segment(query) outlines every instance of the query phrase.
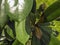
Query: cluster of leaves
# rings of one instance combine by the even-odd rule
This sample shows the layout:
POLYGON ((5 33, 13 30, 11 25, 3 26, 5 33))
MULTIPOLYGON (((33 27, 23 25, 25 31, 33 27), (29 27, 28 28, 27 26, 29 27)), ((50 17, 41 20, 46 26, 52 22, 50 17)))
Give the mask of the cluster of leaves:
POLYGON ((60 15, 60 1, 58 0, 0 0, 0 45, 59 45, 60 39, 59 40, 60 35, 59 31, 60 33, 60 19, 59 21, 60 17, 59 19, 60 15))

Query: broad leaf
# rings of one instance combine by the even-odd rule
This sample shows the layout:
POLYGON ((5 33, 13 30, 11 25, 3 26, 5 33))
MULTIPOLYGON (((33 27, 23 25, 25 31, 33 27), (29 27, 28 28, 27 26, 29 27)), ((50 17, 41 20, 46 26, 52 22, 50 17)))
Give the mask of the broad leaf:
POLYGON ((23 21, 19 22, 15 22, 16 35, 16 37, 21 43, 25 44, 28 40, 30 36, 29 35, 31 31, 29 20, 30 19, 26 19, 28 20, 27 22, 25 18, 23 21))
POLYGON ((47 21, 51 21, 55 19, 60 16, 60 1, 59 3, 58 1, 54 3, 46 9, 45 14, 46 18, 47 16, 47 21), (51 18, 52 17, 54 18, 51 18))
POLYGON ((26 18, 26 16, 30 13, 33 4, 33 0, 8 0, 9 7, 10 9, 8 13, 8 15, 10 17, 10 20, 15 20, 15 21, 18 20, 18 21, 21 21, 26 18), (16 5, 14 6, 15 3, 16 5), (16 4, 17 3, 17 4, 16 4))
POLYGON ((47 17, 47 21, 51 21, 55 19, 60 16, 60 9, 57 9, 57 10, 50 14, 51 15, 47 17), (51 18, 52 17, 54 18, 51 18))

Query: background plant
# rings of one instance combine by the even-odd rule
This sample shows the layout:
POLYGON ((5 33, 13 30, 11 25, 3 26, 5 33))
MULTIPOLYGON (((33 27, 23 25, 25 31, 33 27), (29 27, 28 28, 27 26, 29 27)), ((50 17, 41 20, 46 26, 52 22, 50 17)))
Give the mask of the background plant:
POLYGON ((0 45, 59 45, 60 43, 59 44, 60 40, 60 1, 58 0, 0 0, 0 45))

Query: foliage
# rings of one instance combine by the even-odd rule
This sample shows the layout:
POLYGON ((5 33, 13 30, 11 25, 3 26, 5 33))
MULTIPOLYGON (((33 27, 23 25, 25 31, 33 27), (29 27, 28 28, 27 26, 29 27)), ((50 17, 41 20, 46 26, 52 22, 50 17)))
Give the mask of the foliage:
POLYGON ((58 0, 0 0, 0 45, 60 45, 60 19, 59 16, 60 18, 60 1, 58 0), (58 18, 59 18, 59 20, 57 19, 58 18))

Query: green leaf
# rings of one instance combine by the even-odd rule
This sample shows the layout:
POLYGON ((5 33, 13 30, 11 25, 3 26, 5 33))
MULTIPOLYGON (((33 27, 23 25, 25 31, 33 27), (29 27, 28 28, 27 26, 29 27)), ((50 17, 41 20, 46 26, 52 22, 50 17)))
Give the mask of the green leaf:
POLYGON ((53 22, 52 20, 53 25, 50 25, 52 29, 57 31, 60 32, 60 21, 58 21, 54 20, 53 22))
POLYGON ((59 40, 55 37, 52 35, 51 38, 49 45, 60 45, 60 40, 59 40))
POLYGON ((17 25, 19 26, 16 27, 16 37, 21 43, 25 44, 29 38, 29 36, 26 32, 24 28, 26 26, 22 25, 24 23, 19 22, 21 23, 17 25))
POLYGON ((53 30, 55 30, 59 32, 60 32, 60 26, 60 21, 58 21, 54 20, 53 22, 45 23, 40 25, 40 27, 42 30, 43 35, 41 43, 43 40, 43 44, 45 41, 46 45, 47 43, 50 45, 59 45, 60 43, 59 44, 60 40, 60 33, 59 33, 57 37, 56 38, 53 34, 53 30), (49 35, 50 35, 50 36, 49 37, 49 35), (48 43, 48 42, 49 42, 50 43, 48 43))
POLYGON ((3 3, 3 1, 1 2, 0 13, 0 27, 3 27, 6 23, 8 19, 7 20, 7 16, 6 11, 9 9, 5 6, 8 6, 6 1, 8 0, 4 1, 3 3), (5 4, 5 5, 4 6, 4 4, 5 4))
POLYGON ((15 0, 15 2, 14 6, 16 6, 18 2, 18 0, 15 0))
POLYGON ((57 1, 55 2, 46 9, 45 14, 45 15, 50 16, 48 15, 54 12, 54 11, 60 8, 59 5, 60 7, 60 2, 57 1))
POLYGON ((40 28, 42 33, 42 37, 40 41, 40 44, 43 45, 48 45, 49 44, 52 32, 52 28, 50 26, 50 22, 46 23, 43 23, 38 25, 40 28))
POLYGON ((45 8, 47 8, 55 2, 58 0, 36 0, 36 6, 37 4, 36 9, 38 9, 42 3, 45 3, 47 7, 45 8))
POLYGON ((3 42, 0 42, 0 45, 3 45, 3 42))
POLYGON ((12 45, 21 45, 20 42, 16 39, 13 43, 12 45))
POLYGON ((27 21, 28 19, 27 23, 25 18, 23 21, 19 22, 15 22, 16 35, 16 38, 23 44, 25 44, 28 40, 30 36, 29 37, 29 33, 32 31, 29 30, 31 30, 30 27, 29 23, 30 25, 29 20, 28 18, 27 21), (30 32, 29 32, 29 31, 30 31, 30 32))
POLYGON ((60 16, 60 2, 57 1, 51 5, 46 9, 45 14, 46 17, 48 22, 53 20, 60 16), (52 17, 54 18, 51 18, 52 17))
POLYGON ((2 0, 0 0, 0 5, 1 7, 2 0))
POLYGON ((5 35, 10 42, 12 40, 15 39, 15 37, 13 33, 13 30, 7 25, 5 26, 6 30, 5 31, 4 29, 5 35))
POLYGON ((52 30, 50 26, 50 23, 44 23, 37 25, 40 27, 42 34, 42 38, 40 40, 38 39, 33 35, 32 40, 32 45, 48 45, 49 44, 52 32, 52 30))
POLYGON ((33 35, 31 43, 31 45, 41 45, 41 43, 39 39, 37 38, 35 38, 37 37, 33 35))
MULTIPOLYGON (((14 3, 12 3, 13 0, 11 0, 11 2, 10 3, 8 2, 10 9, 8 15, 10 17, 11 20, 14 20, 17 19, 18 21, 21 21, 26 18, 30 12, 32 8, 32 5, 33 5, 33 0, 18 0, 18 3, 16 4, 16 6, 13 6, 14 5, 14 3), (11 3, 12 3, 12 6, 11 6, 11 3), (11 8, 11 7, 13 7, 11 8), (10 14, 10 13, 12 13, 10 14), (17 6, 18 5, 18 6, 17 6), (15 18, 16 17, 16 18, 15 18)), ((16 2, 15 2, 16 3, 16 2)))
POLYGON ((51 21, 55 19, 60 16, 60 9, 58 9, 52 13, 47 17, 47 21, 51 21), (54 18, 51 18, 52 17, 54 18))

